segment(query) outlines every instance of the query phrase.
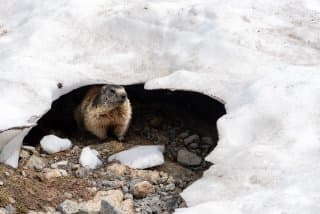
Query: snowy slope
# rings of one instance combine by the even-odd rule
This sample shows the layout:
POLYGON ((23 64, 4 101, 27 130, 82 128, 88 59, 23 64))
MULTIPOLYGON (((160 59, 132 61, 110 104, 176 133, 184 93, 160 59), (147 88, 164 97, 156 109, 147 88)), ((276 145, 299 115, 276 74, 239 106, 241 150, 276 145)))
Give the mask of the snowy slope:
POLYGON ((280 0, 276 1, 248 0, 239 1, 195 0, 184 1, 178 0, 141 1, 137 0, 108 1, 102 0, 83 1, 73 0, 10 0, 0 0, 0 118, 0 161, 16 166, 19 147, 23 136, 49 108, 53 100, 79 86, 96 83, 109 83, 126 84, 146 82, 146 89, 164 88, 192 90, 204 93, 225 103, 227 114, 218 121, 220 139, 217 147, 206 159, 215 163, 203 177, 182 193, 190 208, 180 209, 176 213, 317 213, 320 208, 320 158, 320 33, 320 4, 318 0, 280 0), (64 85, 60 90, 57 86, 58 82, 64 85))

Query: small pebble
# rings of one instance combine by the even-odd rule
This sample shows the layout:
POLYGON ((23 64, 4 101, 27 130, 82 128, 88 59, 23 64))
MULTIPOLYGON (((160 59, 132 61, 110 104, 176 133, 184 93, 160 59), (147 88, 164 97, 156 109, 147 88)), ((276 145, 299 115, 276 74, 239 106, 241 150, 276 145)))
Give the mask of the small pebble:
POLYGON ((140 182, 134 185, 133 189, 133 193, 135 197, 139 198, 143 198, 150 194, 155 192, 155 188, 150 182, 146 181, 141 181, 143 182, 140 182))
POLYGON ((183 165, 190 166, 197 166, 201 164, 202 160, 202 158, 193 153, 188 151, 189 150, 184 149, 180 149, 178 152, 177 157, 177 161, 183 165))
POLYGON ((190 143, 195 143, 199 144, 200 140, 200 139, 199 135, 193 134, 195 135, 192 135, 184 139, 184 144, 187 145, 192 144, 190 143))

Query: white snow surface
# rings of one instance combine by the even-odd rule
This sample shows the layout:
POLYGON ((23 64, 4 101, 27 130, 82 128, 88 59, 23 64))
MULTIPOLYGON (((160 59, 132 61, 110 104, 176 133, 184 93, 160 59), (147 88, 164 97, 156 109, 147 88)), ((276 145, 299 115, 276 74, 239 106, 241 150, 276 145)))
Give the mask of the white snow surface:
POLYGON ((102 161, 98 158, 99 152, 93 149, 92 149, 88 146, 82 149, 79 160, 80 164, 84 167, 88 169, 95 169, 102 165, 102 161))
POLYGON ((22 138, 44 113, 48 111, 53 100, 75 88, 88 84, 103 83, 130 84, 144 82, 147 89, 165 88, 187 90, 200 92, 222 101, 228 113, 218 121, 219 142, 217 148, 205 158, 215 164, 201 178, 182 193, 189 207, 176 212, 181 213, 318 213, 320 209, 320 98, 320 6, 318 0, 280 0, 276 1, 254 0, 230 0, 226 1, 210 0, 160 0, 156 1, 138 0, 93 0, 89 1, 67 0, 0 0, 0 141, 0 161, 16 167, 22 138), (59 89, 57 83, 62 83, 63 87, 59 89))
POLYGON ((67 150, 71 148, 72 146, 72 144, 70 140, 66 138, 61 138, 54 135, 49 135, 45 136, 41 139, 40 144, 42 149, 49 154, 57 153, 58 152, 67 150))
POLYGON ((161 165, 164 163, 164 159, 163 154, 164 150, 164 146, 158 145, 147 145, 143 146, 136 146, 124 151, 115 154, 110 156, 107 161, 117 160, 121 163, 130 167, 130 168, 141 169, 145 169, 161 165))

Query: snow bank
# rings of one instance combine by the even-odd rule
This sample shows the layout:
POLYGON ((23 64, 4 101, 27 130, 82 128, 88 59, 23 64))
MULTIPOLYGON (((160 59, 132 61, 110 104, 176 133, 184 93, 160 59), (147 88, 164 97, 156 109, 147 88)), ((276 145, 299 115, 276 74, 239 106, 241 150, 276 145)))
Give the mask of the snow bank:
POLYGON ((41 148, 46 152, 50 154, 56 153, 58 152, 67 150, 71 148, 72 146, 72 144, 70 140, 65 138, 60 138, 54 135, 47 135, 42 138, 40 142, 41 148))
POLYGON ((190 208, 176 211, 182 213, 200 213, 204 210, 215 210, 219 213, 316 213, 320 210, 320 182, 317 181, 320 175, 320 124, 319 120, 320 110, 320 71, 319 3, 315 0, 282 0, 276 1, 248 0, 240 1, 196 0, 150 1, 142 0, 114 1, 94 0, 90 1, 64 0, 52 1, 0 0, 0 87, 6 90, 0 90, 0 160, 16 167, 22 138, 36 122, 49 108, 53 100, 79 86, 96 83, 108 83, 127 84, 146 82, 146 89, 164 88, 197 91, 218 99, 224 102, 228 113, 218 121, 219 141, 217 147, 206 159, 215 163, 200 180, 191 185, 182 195, 190 208), (57 87, 58 82, 62 84, 62 88, 57 87))
POLYGON ((130 168, 143 169, 154 167, 160 165, 164 163, 164 159, 163 154, 164 150, 164 146, 153 146, 147 145, 149 146, 136 146, 127 150, 120 152, 110 156, 107 161, 117 160, 121 162, 121 163, 130 167, 130 168))
POLYGON ((82 166, 89 169, 95 169, 102 165, 102 162, 98 157, 99 154, 98 151, 94 150, 87 146, 88 147, 83 148, 80 155, 79 161, 82 166))

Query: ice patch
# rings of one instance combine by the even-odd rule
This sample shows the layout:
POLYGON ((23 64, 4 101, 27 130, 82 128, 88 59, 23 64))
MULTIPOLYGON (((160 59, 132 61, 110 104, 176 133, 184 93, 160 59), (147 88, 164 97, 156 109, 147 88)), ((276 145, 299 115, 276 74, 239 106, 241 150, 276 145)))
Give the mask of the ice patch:
POLYGON ((109 157, 108 161, 117 160, 121 162, 121 163, 130 167, 130 168, 143 169, 154 167, 160 165, 164 163, 164 159, 163 154, 164 150, 164 146, 137 146, 128 150, 120 152, 109 157))
POLYGON ((95 169, 102 165, 102 161, 97 157, 99 155, 98 151, 95 150, 90 148, 91 147, 86 147, 82 149, 82 152, 81 152, 79 161, 82 166, 88 169, 95 169))
POLYGON ((71 148, 72 146, 72 144, 70 140, 68 139, 60 138, 54 135, 48 135, 44 137, 43 137, 40 142, 41 148, 46 152, 50 154, 56 153, 58 152, 67 150, 71 148))

